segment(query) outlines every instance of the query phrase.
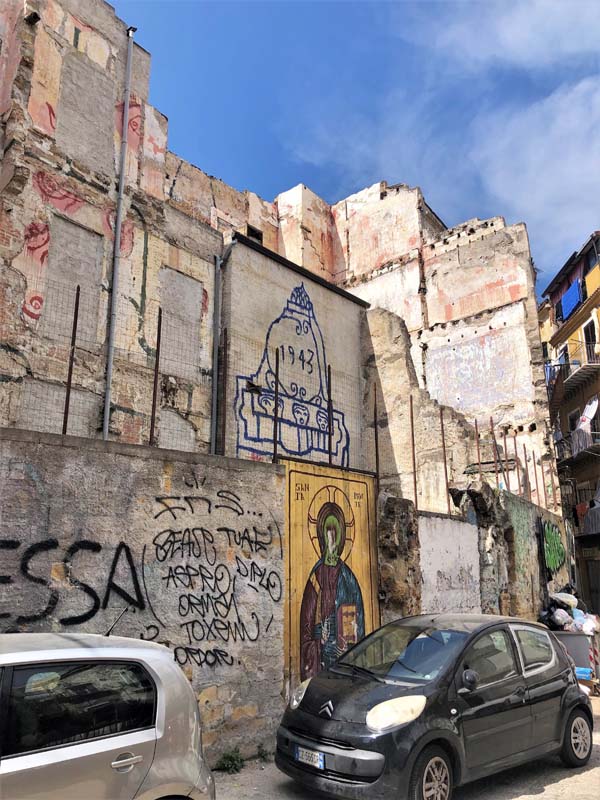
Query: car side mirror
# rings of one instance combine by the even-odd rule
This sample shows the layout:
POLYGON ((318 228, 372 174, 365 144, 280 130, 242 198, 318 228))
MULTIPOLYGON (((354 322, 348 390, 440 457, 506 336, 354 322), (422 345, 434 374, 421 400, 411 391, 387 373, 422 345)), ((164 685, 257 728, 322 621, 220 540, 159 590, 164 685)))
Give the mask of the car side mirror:
POLYGON ((478 685, 480 680, 480 676, 475 670, 469 669, 465 669, 462 675, 463 692, 470 692, 476 689, 478 685))

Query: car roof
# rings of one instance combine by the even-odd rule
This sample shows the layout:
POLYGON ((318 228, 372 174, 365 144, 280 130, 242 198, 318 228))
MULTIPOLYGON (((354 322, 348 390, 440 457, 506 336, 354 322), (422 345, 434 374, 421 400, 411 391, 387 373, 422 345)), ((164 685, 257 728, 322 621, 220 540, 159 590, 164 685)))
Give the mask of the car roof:
POLYGON ((472 632, 503 623, 524 624, 547 630, 546 627, 536 622, 516 617, 504 616, 491 614, 451 613, 433 613, 412 616, 399 619, 397 622, 412 621, 419 623, 428 623, 433 627, 439 629, 450 629, 455 628, 461 630, 472 632))
POLYGON ((0 634, 0 665, 28 661, 27 656, 33 656, 37 661, 41 658, 54 658, 57 654, 69 652, 70 657, 81 657, 87 655, 95 658, 108 657, 122 657, 142 658, 163 653, 172 658, 170 651, 164 646, 134 638, 77 633, 14 633, 0 634))

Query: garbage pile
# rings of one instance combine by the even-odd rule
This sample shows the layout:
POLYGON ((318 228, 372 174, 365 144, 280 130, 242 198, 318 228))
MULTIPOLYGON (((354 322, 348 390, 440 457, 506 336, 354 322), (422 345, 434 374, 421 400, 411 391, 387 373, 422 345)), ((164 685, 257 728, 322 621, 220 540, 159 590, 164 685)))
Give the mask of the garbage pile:
POLYGON ((550 602, 542 612, 538 620, 552 630, 558 630, 570 632, 581 632, 590 636, 600 632, 600 618, 593 614, 589 614, 584 604, 579 600, 571 586, 567 585, 558 592, 549 594, 550 602))

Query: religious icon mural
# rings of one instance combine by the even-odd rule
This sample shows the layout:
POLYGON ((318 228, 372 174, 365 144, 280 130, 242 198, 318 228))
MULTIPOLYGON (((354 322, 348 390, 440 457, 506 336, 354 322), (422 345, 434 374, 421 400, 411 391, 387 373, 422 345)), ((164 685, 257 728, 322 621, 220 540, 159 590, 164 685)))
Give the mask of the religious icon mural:
MULTIPOLYGON (((237 425, 237 440, 236 453, 238 457, 268 457, 272 455, 275 402, 275 357, 279 351, 278 446, 280 455, 313 460, 323 460, 328 457, 327 360, 324 339, 316 317, 313 304, 305 287, 303 283, 294 288, 282 312, 269 326, 261 360, 256 372, 249 375, 236 375, 235 413, 237 425)), ((348 466, 350 439, 343 412, 334 407, 332 413, 332 461, 339 466, 348 466)))
POLYGON ((372 476, 315 465, 303 465, 287 462, 288 486, 288 510, 290 590, 291 594, 289 639, 291 651, 291 672, 296 679, 305 679, 333 665, 338 658, 378 625, 379 616, 376 592, 376 555, 374 545, 374 481, 372 476))
POLYGON ((354 574, 345 562, 352 548, 355 522, 349 500, 340 488, 325 486, 315 495, 308 512, 308 524, 311 540, 320 557, 311 571, 304 592, 300 611, 301 641, 301 676, 303 680, 314 675, 322 669, 327 669, 352 645, 356 644, 365 635, 364 610, 360 586, 354 574))

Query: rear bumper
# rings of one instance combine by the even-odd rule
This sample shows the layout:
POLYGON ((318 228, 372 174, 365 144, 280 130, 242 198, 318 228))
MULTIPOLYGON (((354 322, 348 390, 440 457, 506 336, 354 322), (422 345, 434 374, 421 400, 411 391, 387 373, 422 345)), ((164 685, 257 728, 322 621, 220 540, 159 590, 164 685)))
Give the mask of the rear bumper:
POLYGON ((215 783, 211 772, 204 762, 202 763, 199 777, 189 796, 193 800, 215 800, 215 783))
POLYGON ((404 796, 407 786, 401 771, 394 769, 392 775, 386 767, 386 756, 381 752, 350 747, 338 747, 332 744, 316 743, 313 739, 303 737, 281 725, 277 734, 277 749, 275 759, 276 766, 285 774, 306 786, 334 797, 341 797, 359 800, 366 798, 370 800, 385 800, 392 797, 398 800, 404 796), (324 754, 325 769, 321 770, 298 762, 295 758, 295 750, 296 746, 318 751, 324 754))

